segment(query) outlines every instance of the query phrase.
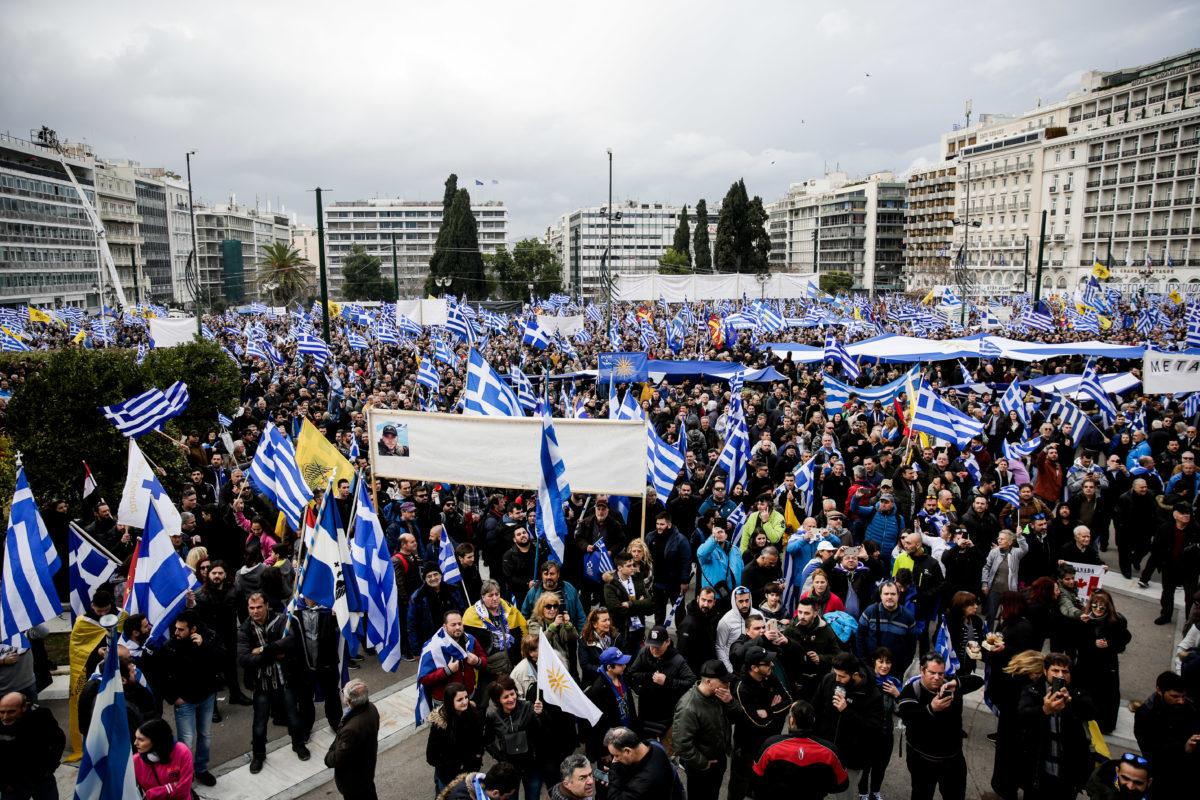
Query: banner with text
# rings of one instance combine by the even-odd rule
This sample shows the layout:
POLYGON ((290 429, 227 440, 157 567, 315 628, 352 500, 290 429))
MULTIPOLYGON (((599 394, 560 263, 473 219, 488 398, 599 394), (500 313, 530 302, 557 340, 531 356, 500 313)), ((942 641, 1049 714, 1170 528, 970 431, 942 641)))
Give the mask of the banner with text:
POLYGON ((1143 391, 1148 394, 1170 394, 1195 391, 1200 391, 1200 355, 1190 355, 1179 353, 1167 353, 1147 350, 1143 359, 1143 391))
MULTIPOLYGON (((371 409, 368 416, 372 470, 376 476, 520 489, 536 490, 541 472, 540 457, 542 426, 539 417, 482 417, 371 409), (383 434, 389 428, 386 442, 383 434)), ((643 421, 578 420, 554 419, 554 425, 569 484, 575 492, 642 496, 646 486, 646 429, 643 421)))
POLYGON ((1086 604, 1091 593, 1103 587, 1104 570, 1103 566, 1073 562, 1068 562, 1076 569, 1076 584, 1079 597, 1086 604))

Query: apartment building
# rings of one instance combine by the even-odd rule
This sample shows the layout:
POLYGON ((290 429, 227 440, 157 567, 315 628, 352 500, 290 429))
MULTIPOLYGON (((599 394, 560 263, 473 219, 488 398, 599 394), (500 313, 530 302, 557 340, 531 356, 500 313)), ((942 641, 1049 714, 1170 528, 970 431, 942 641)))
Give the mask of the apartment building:
POLYGON ((231 304, 240 304, 262 299, 257 283, 258 273, 257 264, 265 258, 265 247, 275 242, 290 244, 291 238, 289 219, 285 214, 237 204, 235 195, 230 195, 229 203, 209 205, 196 201, 194 208, 198 245, 199 289, 203 303, 210 303, 219 297, 231 304))

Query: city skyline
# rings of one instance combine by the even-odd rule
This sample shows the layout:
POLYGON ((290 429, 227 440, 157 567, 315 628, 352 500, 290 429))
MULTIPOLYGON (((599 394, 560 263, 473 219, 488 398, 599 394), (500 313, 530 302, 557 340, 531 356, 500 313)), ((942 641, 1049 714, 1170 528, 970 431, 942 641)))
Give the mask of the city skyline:
POLYGON ((385 197, 437 201, 447 174, 455 172, 476 203, 499 200, 510 210, 509 240, 542 235, 564 211, 607 201, 607 146, 614 149, 613 199, 692 205, 703 196, 714 209, 732 182, 744 177, 750 193, 770 202, 786 194, 789 185, 837 168, 854 175, 889 169, 899 174, 937 159, 939 135, 963 121, 963 102, 972 99, 975 113, 1017 113, 1078 91, 1080 73, 1142 64, 1194 46, 1200 12, 1180 3, 1152 3, 1134 20, 1116 3, 1043 5, 1021 4, 1006 21, 990 15, 950 19, 933 3, 810 12, 789 4, 762 4, 750 15, 704 4, 588 8, 476 6, 455 18, 438 9, 358 5, 338 19, 319 19, 321 5, 240 8, 235 26, 219 2, 197 18, 173 7, 125 4, 117 14, 67 2, 68 16, 85 23, 66 28, 33 8, 10 8, 1 34, 5 128, 18 137, 45 123, 73 141, 85 140, 101 154, 183 172, 183 152, 196 148, 192 163, 197 200, 225 203, 230 193, 315 221, 312 187, 322 185, 330 202, 385 197), (963 42, 976 59, 961 61, 963 42))

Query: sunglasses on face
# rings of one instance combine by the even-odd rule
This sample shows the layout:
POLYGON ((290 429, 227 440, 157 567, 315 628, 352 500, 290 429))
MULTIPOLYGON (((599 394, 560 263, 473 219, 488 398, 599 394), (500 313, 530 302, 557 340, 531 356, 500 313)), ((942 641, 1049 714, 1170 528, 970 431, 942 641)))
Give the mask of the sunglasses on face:
POLYGON ((548 610, 557 610, 561 608, 560 604, 552 603, 548 603, 543 607, 548 610))

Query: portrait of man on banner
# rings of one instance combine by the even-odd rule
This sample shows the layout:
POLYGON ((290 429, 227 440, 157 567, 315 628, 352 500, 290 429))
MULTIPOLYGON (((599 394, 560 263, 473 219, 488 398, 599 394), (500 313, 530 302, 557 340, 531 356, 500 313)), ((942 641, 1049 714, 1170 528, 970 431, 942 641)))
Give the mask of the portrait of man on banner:
POLYGON ((409 457, 408 436, 407 425, 391 423, 390 422, 382 425, 377 445, 377 452, 378 456, 402 457, 409 457))

